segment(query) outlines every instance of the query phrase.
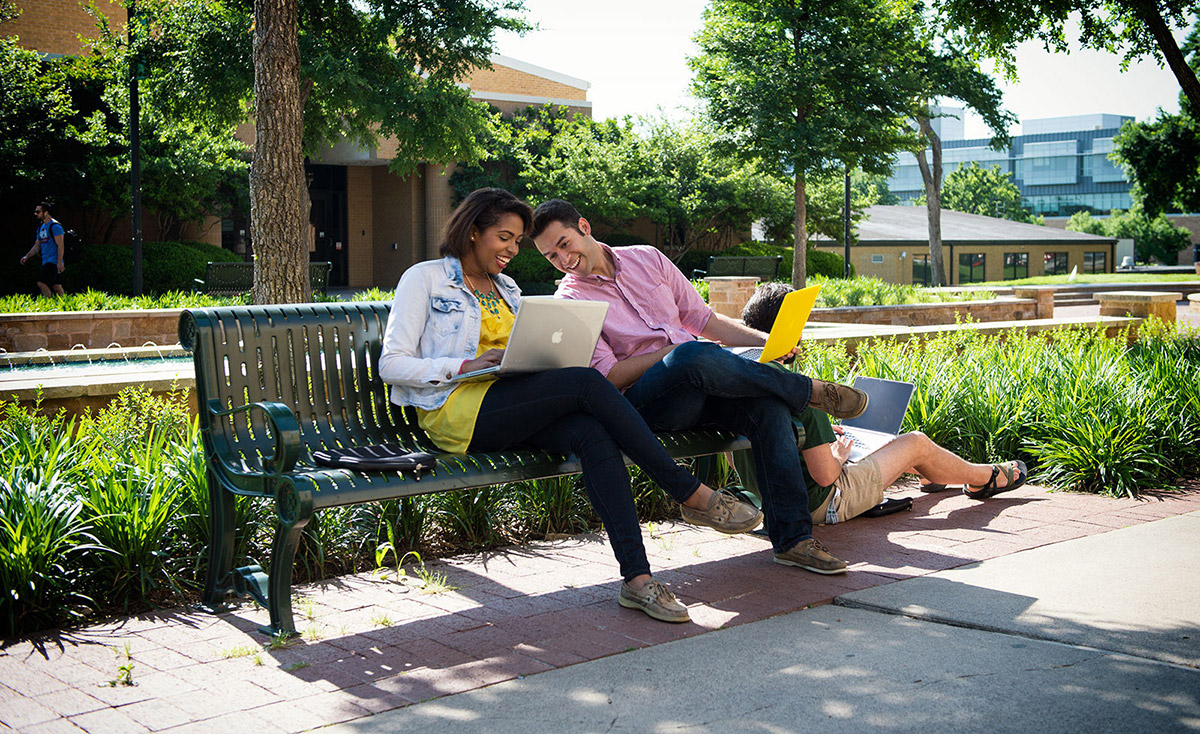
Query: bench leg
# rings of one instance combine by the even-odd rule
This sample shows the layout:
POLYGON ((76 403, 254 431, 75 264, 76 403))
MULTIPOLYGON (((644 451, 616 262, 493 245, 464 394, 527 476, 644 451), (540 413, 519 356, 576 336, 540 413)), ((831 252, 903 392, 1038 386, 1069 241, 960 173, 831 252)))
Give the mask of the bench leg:
POLYGON ((270 625, 258 628, 261 632, 273 636, 283 636, 288 637, 296 635, 292 606, 291 589, 292 574, 295 557, 303 531, 311 516, 288 523, 278 520, 273 545, 267 587, 267 606, 270 616, 270 625))
POLYGON ((200 608, 211 613, 218 613, 227 609, 226 600, 230 592, 235 591, 232 577, 235 546, 235 496, 222 487, 218 478, 209 470, 208 475, 209 509, 209 527, 208 564, 202 600, 200 608))
POLYGON ((269 574, 267 581, 267 606, 270 616, 270 626, 259 628, 262 632, 274 636, 291 636, 296 634, 292 608, 291 591, 292 574, 295 556, 304 530, 313 515, 312 491, 298 487, 284 479, 276 488, 277 525, 271 555, 269 574))

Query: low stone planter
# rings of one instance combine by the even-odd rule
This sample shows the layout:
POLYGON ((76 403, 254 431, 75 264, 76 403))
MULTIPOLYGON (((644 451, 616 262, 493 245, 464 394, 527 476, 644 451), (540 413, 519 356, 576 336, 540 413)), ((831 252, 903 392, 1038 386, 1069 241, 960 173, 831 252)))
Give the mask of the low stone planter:
POLYGON ((993 300, 876 306, 824 308, 813 310, 811 320, 817 322, 917 326, 954 323, 958 318, 964 319, 968 317, 980 322, 1029 320, 1039 318, 1050 318, 1053 314, 1052 297, 1045 309, 1040 309, 1039 300, 1024 298, 994 299, 993 300))
POLYGON ((77 348, 102 349, 114 344, 125 347, 143 346, 148 343, 163 346, 178 344, 177 326, 181 309, 147 309, 141 310, 85 312, 49 312, 10 314, 0 314, 0 348, 7 352, 32 352, 41 349, 55 351, 77 348))
POLYGON ((1099 293, 1095 296, 1100 303, 1100 316, 1126 316, 1145 317, 1154 316, 1164 321, 1176 321, 1176 302, 1184 297, 1181 293, 1149 293, 1137 291, 1115 291, 1106 293, 1099 293))

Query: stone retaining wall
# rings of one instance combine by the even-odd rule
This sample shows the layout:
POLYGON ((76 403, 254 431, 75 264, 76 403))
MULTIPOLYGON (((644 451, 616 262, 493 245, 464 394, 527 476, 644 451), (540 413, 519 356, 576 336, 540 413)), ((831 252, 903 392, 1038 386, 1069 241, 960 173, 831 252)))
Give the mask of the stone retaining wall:
POLYGON ((79 345, 91 349, 100 349, 115 344, 126 347, 141 346, 149 342, 160 346, 178 344, 177 326, 181 309, 148 309, 142 310, 87 312, 49 312, 14 314, 0 314, 0 348, 8 352, 31 352, 39 349, 54 350, 69 350, 79 345))
MULTIPOLYGON (((1035 299, 1016 298, 1006 299, 884 306, 842 307, 814 309, 810 320, 816 322, 874 324, 918 326, 954 323, 957 317, 968 318, 981 322, 1004 321, 1016 321, 1051 317, 1039 314, 1039 301, 1035 299)), ((1050 307, 1052 316, 1052 301, 1050 307)))

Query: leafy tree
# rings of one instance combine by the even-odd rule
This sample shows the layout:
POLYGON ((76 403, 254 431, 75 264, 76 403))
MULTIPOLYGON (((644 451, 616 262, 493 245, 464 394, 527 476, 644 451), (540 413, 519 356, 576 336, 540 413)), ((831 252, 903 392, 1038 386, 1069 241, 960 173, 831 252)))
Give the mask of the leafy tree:
POLYGON ((955 211, 1001 218, 1019 222, 1042 224, 1044 220, 1024 207, 1021 194, 1010 173, 1002 172, 999 166, 981 167, 977 161, 973 161, 968 165, 963 165, 946 176, 941 194, 942 203, 945 208, 955 211))
MULTIPOLYGON (((1133 196, 1150 216, 1165 211, 1196 211, 1200 206, 1200 137, 1192 107, 1181 93, 1180 114, 1168 114, 1160 110, 1155 120, 1126 123, 1114 139, 1114 149, 1109 158, 1124 166, 1134 185, 1133 196)), ((1200 51, 1200 29, 1193 27, 1182 47, 1191 65, 1196 65, 1200 51)))
MULTIPOLYGON (((87 243, 111 242, 114 228, 129 210, 128 61, 123 43, 102 22, 90 54, 77 57, 43 58, 37 53, 21 49, 11 37, 0 41, 0 198, 18 203, 20 219, 8 227, 9 231, 33 233, 34 224, 28 214, 37 198, 49 197, 56 203, 55 215, 77 230, 87 243)), ((164 233, 176 238, 182 223, 218 214, 245 190, 244 147, 234 139, 232 127, 223 131, 199 130, 170 124, 150 105, 142 113, 143 194, 147 211, 158 217, 164 233)))
POLYGON ((385 140, 397 151, 389 167, 397 174, 409 173, 422 161, 472 160, 482 155, 477 143, 489 116, 485 106, 470 99, 469 91, 457 85, 472 68, 488 67, 496 30, 523 31, 528 25, 515 15, 522 7, 519 0, 279 0, 142 0, 138 9, 150 18, 150 32, 139 36, 136 49, 152 70, 146 89, 174 118, 206 125, 231 125, 244 121, 253 105, 259 142, 252 169, 251 229, 256 253, 266 267, 256 267, 255 301, 262 302, 296 301, 307 297, 304 240, 308 204, 303 184, 302 155, 314 155, 344 137, 366 148, 377 148, 385 140))
MULTIPOLYGON (((810 233, 841 243, 844 237, 844 206, 845 182, 843 173, 836 172, 812 177, 807 186, 807 225, 810 233)), ((893 204, 898 202, 887 189, 886 177, 856 170, 851 173, 851 245, 857 242, 857 226, 865 218, 867 209, 877 204, 893 204)), ((768 238, 775 242, 789 241, 792 231, 794 212, 793 202, 788 197, 783 206, 768 215, 765 219, 768 238)))
POLYGON ((1124 239, 1129 238, 1134 240, 1135 258, 1138 262, 1147 262, 1153 258, 1164 264, 1175 264, 1178 260, 1178 253, 1191 244, 1191 235, 1187 229, 1173 225, 1165 214, 1149 215, 1136 206, 1128 211, 1115 210, 1108 218, 1097 218, 1086 212, 1077 212, 1072 215, 1066 226, 1068 230, 1124 239))
MULTIPOLYGON (((889 170, 894 152, 915 145, 914 134, 904 123, 918 88, 910 72, 916 59, 915 21, 911 9, 883 0, 714 0, 704 12, 704 26, 695 38, 701 52, 688 60, 695 74, 693 90, 706 103, 706 113, 729 146, 747 161, 761 161, 768 171, 792 183, 795 207, 794 248, 803 253, 808 241, 807 183, 810 177, 858 168, 875 174, 889 170)), ((806 278, 804 257, 794 257, 792 281, 801 287, 806 278)))
POLYGON ((1002 147, 1009 142, 1008 128, 1017 118, 1002 108, 1002 94, 991 77, 981 72, 967 54, 952 44, 934 39, 935 27, 927 24, 925 32, 926 37, 916 69, 922 86, 920 95, 916 101, 914 118, 920 132, 921 144, 915 154, 925 189, 933 285, 942 285, 947 282, 942 251, 940 216, 942 201, 943 166, 941 140, 932 126, 933 102, 936 98, 949 98, 958 100, 981 116, 993 133, 992 147, 1002 147), (930 152, 931 161, 926 159, 925 150, 930 152))
POLYGON ((1199 6, 1194 0, 1031 0, 1025 2, 1007 0, 933 0, 948 27, 960 29, 979 52, 995 58, 1010 77, 1016 76, 1013 48, 1025 40, 1041 40, 1047 48, 1066 53, 1070 46, 1066 33, 1069 18, 1076 14, 1080 21, 1080 45, 1085 48, 1122 54, 1123 67, 1136 59, 1149 56, 1161 65, 1165 62, 1169 66, 1194 109, 1200 110, 1200 84, 1172 35, 1172 29, 1186 26, 1188 16, 1194 14, 1199 6))
POLYGON ((479 186, 500 186, 534 202, 561 196, 573 202, 593 220, 618 230, 645 216, 658 225, 663 235, 662 246, 676 259, 703 238, 747 230, 755 220, 776 217, 782 209, 791 222, 791 198, 776 178, 716 147, 713 135, 698 123, 675 123, 663 118, 598 122, 582 116, 569 119, 565 109, 547 105, 518 112, 509 119, 495 118, 484 144, 491 152, 486 160, 458 166, 450 181, 460 199, 479 186))

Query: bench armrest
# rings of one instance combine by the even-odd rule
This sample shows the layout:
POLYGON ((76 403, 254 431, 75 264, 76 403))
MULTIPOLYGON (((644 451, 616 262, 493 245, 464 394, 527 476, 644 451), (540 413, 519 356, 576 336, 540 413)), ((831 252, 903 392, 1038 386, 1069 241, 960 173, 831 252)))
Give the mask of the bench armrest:
POLYGON ((294 414, 285 404, 276 402, 257 402, 229 409, 223 409, 217 401, 209 400, 208 409, 213 418, 222 418, 253 410, 260 410, 264 412, 275 442, 275 449, 271 455, 262 457, 263 465, 271 475, 277 476, 289 473, 293 470, 298 460, 302 449, 300 428, 294 414))
POLYGON ((707 274, 707 270, 693 269, 692 279, 694 280, 703 279, 707 274))

